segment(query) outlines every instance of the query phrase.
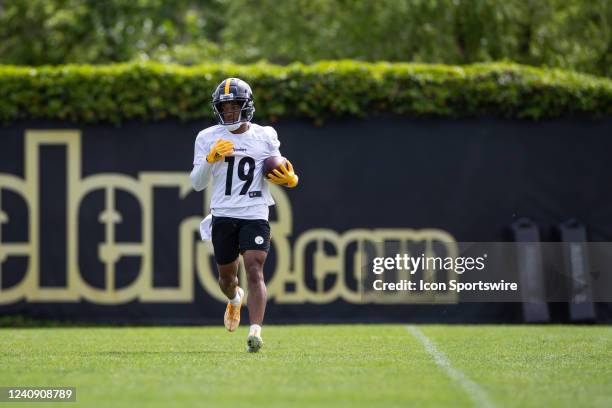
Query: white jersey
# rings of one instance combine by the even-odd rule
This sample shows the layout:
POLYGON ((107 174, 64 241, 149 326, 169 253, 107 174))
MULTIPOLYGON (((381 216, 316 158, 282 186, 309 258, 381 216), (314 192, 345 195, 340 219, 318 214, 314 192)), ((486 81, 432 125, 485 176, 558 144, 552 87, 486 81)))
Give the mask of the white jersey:
POLYGON ((265 127, 255 124, 250 124, 249 130, 240 134, 233 134, 222 126, 218 125, 207 128, 198 133, 195 143, 193 167, 191 175, 192 185, 196 191, 204 190, 212 178, 212 186, 211 211, 214 216, 231 216, 235 218, 254 219, 268 218, 268 206, 274 205, 267 181, 265 181, 262 169, 264 160, 271 156, 280 156, 278 137, 276 131, 270 126, 265 127), (234 154, 212 164, 208 163, 205 158, 210 151, 213 145, 218 139, 229 140, 234 144, 234 154))

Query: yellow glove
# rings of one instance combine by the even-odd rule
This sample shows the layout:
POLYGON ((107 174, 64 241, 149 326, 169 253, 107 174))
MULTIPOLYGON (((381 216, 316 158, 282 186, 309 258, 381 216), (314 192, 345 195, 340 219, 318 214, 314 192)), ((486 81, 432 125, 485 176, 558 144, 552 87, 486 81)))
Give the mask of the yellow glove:
POLYGON ((275 169, 267 175, 268 179, 275 184, 282 185, 292 188, 298 184, 299 178, 294 172, 292 164, 287 160, 287 166, 281 165, 280 167, 281 171, 275 169))
POLYGON ((218 139, 212 147, 209 153, 206 157, 207 162, 214 163, 223 159, 227 155, 231 155, 234 151, 234 147, 232 141, 218 139))

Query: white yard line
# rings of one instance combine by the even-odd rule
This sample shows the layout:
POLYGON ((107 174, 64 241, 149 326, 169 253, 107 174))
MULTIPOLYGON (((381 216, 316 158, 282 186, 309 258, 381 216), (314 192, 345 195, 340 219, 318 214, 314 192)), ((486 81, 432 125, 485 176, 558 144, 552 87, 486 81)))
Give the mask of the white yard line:
POLYGON ((429 354, 433 357, 436 364, 444 370, 449 377, 460 385, 477 406, 494 408, 495 406, 489 399, 485 391, 475 382, 470 379, 461 371, 453 367, 445 354, 438 350, 433 342, 428 337, 424 335, 420 329, 413 325, 409 325, 405 328, 418 340, 419 340, 429 354))

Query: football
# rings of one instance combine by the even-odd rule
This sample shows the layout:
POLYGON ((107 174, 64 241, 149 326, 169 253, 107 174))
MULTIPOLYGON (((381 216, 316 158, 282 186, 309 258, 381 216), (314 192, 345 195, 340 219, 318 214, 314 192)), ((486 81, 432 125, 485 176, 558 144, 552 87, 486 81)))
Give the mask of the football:
POLYGON ((263 165, 263 173, 267 178, 269 173, 271 173, 275 169, 279 169, 280 165, 285 165, 287 161, 287 159, 281 156, 272 156, 265 159, 263 165))

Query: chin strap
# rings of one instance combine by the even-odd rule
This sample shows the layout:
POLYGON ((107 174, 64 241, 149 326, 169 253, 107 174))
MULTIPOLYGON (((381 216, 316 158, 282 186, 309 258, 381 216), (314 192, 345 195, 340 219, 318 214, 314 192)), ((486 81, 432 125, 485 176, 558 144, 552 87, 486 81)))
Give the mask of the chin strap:
POLYGON ((247 131, 250 127, 250 122, 240 122, 235 124, 229 125, 221 125, 226 129, 231 132, 232 131, 234 131, 238 129, 244 124, 246 123, 247 125, 247 131))

